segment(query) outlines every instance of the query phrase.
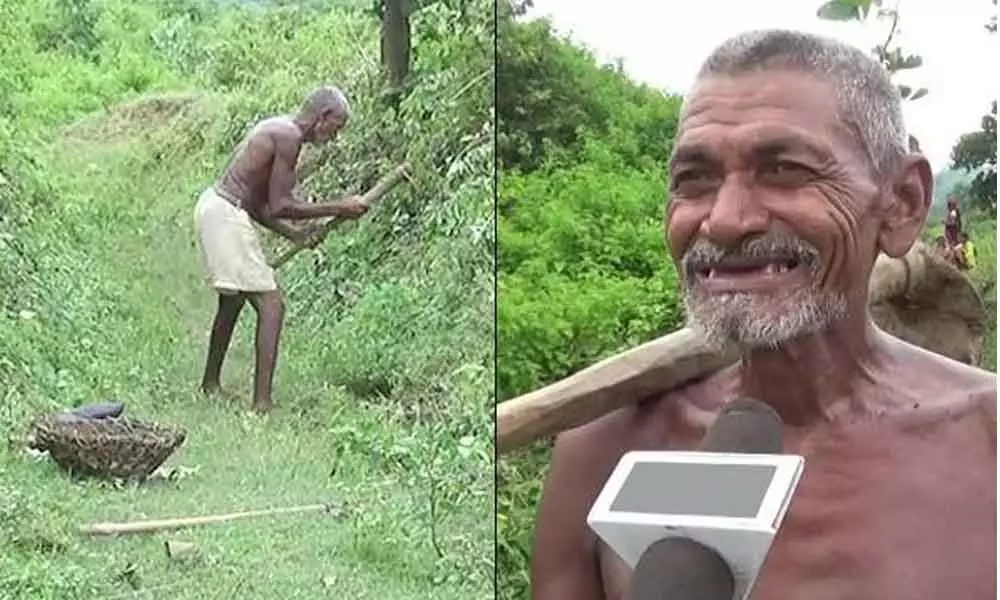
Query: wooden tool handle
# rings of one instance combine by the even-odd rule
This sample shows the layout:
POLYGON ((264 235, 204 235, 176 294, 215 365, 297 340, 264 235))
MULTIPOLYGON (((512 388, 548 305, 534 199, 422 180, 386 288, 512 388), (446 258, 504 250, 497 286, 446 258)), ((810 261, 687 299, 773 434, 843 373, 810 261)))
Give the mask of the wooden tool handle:
MULTIPOLYGON (((502 403, 496 407, 497 447, 499 453, 506 453, 537 440, 582 425, 610 412, 657 394, 664 394, 731 364, 739 358, 732 349, 722 353, 713 352, 695 332, 685 328, 604 360, 553 384, 502 403)), ((881 254, 872 269, 869 300, 872 304, 905 293, 924 277, 927 268, 926 249, 921 245, 915 245, 906 256, 896 259, 881 254)))
POLYGON ((218 515, 130 522, 116 522, 95 523, 81 527, 81 533, 92 535, 112 535, 142 533, 151 533, 200 525, 225 522, 243 519, 283 514, 310 512, 329 512, 334 510, 334 506, 327 504, 316 504, 296 507, 268 509, 218 515))
POLYGON ((505 453, 543 437, 582 425, 607 413, 628 405, 659 391, 677 388, 704 374, 721 368, 735 360, 735 355, 715 352, 709 348, 698 334, 685 328, 599 362, 565 379, 498 405, 496 415, 498 452, 505 453))
MULTIPOLYGON (((409 165, 405 163, 398 166, 382 178, 369 190, 363 195, 361 201, 366 206, 370 206, 390 191, 402 181, 409 179, 409 165)), ((288 249, 271 263, 272 268, 279 268, 308 246, 304 245, 299 245, 288 249)), ((332 231, 334 227, 346 219, 342 217, 333 217, 324 222, 319 234, 320 241, 332 231)))

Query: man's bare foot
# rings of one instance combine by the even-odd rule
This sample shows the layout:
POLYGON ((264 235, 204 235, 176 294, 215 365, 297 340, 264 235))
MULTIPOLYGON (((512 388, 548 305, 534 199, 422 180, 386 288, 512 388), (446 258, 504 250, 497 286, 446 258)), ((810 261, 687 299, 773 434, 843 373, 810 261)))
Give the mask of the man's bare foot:
POLYGON ((205 383, 203 382, 200 388, 200 390, 203 395, 209 396, 222 395, 222 390, 221 386, 218 382, 212 383, 205 383))
POLYGON ((272 404, 269 402, 263 402, 255 401, 251 406, 251 411, 256 414, 262 416, 269 414, 272 408, 272 404))

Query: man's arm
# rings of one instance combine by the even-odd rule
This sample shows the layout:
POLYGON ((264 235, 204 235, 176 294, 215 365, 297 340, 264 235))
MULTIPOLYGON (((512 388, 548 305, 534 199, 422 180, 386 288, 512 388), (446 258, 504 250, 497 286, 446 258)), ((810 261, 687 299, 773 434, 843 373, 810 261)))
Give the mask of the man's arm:
POLYGON ((974 395, 975 400, 982 412, 984 427, 991 443, 994 454, 996 453, 997 443, 997 390, 996 379, 993 378, 992 384, 986 387, 986 389, 974 395))
MULTIPOLYGON (((308 228, 297 228, 286 221, 264 213, 268 211, 258 211, 253 212, 254 219, 267 228, 294 243, 299 244, 304 243, 307 239, 314 231, 308 228)), ((298 193, 298 187, 294 186, 291 191, 290 194, 296 203, 303 204, 307 202, 300 197, 298 193)))
POLYGON ((304 230, 297 229, 286 222, 263 213, 259 212, 253 215, 256 220, 270 230, 295 243, 299 243, 303 242, 307 234, 304 230))
POLYGON ((597 545, 598 539, 586 523, 586 517, 593 503, 624 451, 623 414, 613 413, 586 425, 564 433, 557 438, 537 514, 531 576, 532 600, 606 600, 598 564, 597 545))
POLYGON ((272 138, 275 145, 269 183, 267 202, 262 211, 264 219, 275 220, 280 219, 297 220, 339 216, 348 217, 358 217, 366 210, 350 198, 336 202, 320 202, 312 203, 299 201, 293 194, 297 181, 295 171, 295 165, 297 154, 297 143, 281 135, 276 135, 272 138))

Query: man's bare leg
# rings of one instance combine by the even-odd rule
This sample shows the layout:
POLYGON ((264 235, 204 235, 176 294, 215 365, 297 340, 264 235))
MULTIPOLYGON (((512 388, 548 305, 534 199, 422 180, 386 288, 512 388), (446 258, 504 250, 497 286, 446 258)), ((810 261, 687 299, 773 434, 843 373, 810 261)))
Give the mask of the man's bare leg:
POLYGON ((201 386, 203 393, 210 394, 218 393, 221 389, 220 378, 223 364, 237 321, 246 299, 242 294, 219 294, 217 312, 214 319, 210 339, 208 354, 201 386))
POLYGON ((249 299, 257 312, 255 377, 252 409, 259 413, 268 413, 272 406, 272 385, 284 315, 284 302, 280 289, 269 292, 250 294, 249 299))

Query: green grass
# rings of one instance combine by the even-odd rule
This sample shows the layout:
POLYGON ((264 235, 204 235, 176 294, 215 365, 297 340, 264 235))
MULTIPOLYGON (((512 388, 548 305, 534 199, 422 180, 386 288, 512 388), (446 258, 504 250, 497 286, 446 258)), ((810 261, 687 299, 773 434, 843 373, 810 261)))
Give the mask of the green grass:
MULTIPOLYGON (((2 466, 9 485, 16 483, 16 492, 4 498, 3 516, 14 520, 2 529, 28 544, 63 543, 66 549, 56 552, 25 550, 5 551, 0 563, 0 598, 161 598, 184 599, 247 598, 487 598, 482 581, 439 558, 427 542, 434 525, 439 543, 454 552, 462 549, 470 532, 486 533, 483 514, 443 515, 436 524, 428 513, 427 491, 400 467, 376 460, 376 454, 358 446, 338 453, 338 441, 320 424, 309 424, 280 410, 266 421, 248 416, 242 408, 176 398, 169 409, 144 411, 142 415, 186 426, 190 439, 168 462, 198 470, 175 481, 153 480, 143 485, 129 484, 122 488, 93 480, 73 482, 48 460, 6 455, 2 466), (185 530, 111 538, 89 538, 76 534, 75 528, 87 522, 151 519, 212 514, 326 502, 345 503, 348 510, 343 518, 322 514, 286 515, 204 526, 185 530), (171 562, 164 552, 164 540, 194 542, 199 552, 194 562, 171 562), (139 587, 137 592, 120 575, 134 565, 139 587)), ((350 425, 357 435, 402 445, 412 438, 401 423, 387 423, 361 409, 346 407, 337 419, 350 425)), ((491 566, 484 560, 474 567, 482 576, 491 566)))
MULTIPOLYGON (((472 317, 438 306, 444 300, 421 293, 420 284, 461 285, 440 270, 387 279, 387 271, 371 266, 354 305, 347 307, 304 276, 306 256, 290 267, 289 311, 275 385, 276 412, 264 420, 247 417, 253 366, 253 311, 248 307, 242 316, 222 378, 229 397, 208 400, 196 394, 216 298, 204 284, 191 232, 190 216, 198 186, 214 177, 220 158, 198 153, 153 158, 155 126, 137 133, 98 127, 71 130, 41 153, 57 200, 49 214, 32 224, 32 234, 50 246, 37 258, 52 295, 40 295, 2 331, 25 355, 25 365, 41 365, 14 394, 2 422, 21 429, 30 417, 54 408, 112 399, 122 401, 132 417, 186 426, 189 438, 166 464, 198 469, 181 480, 119 487, 90 481, 75 482, 48 461, 34 459, 15 446, 0 449, 0 599, 93 598, 408 598, 493 598, 493 477, 490 415, 492 372, 459 356, 439 369, 448 376, 434 380, 434 394, 406 379, 384 397, 353 395, 344 382, 370 375, 392 378, 394 363, 378 364, 380 357, 393 356, 424 373, 449 357, 450 347, 465 348, 473 355, 492 345, 492 331, 464 321, 472 317), (86 522, 193 516, 327 502, 347 504, 348 516, 292 515, 200 527, 192 530, 116 539, 87 539, 75 531, 86 522), (411 327, 440 323, 410 339, 388 312, 409 297, 423 300, 411 327), (201 561, 188 565, 170 563, 162 547, 165 539, 195 542, 201 561), (136 567, 139 590, 119 576, 130 564, 136 567), (58 551, 31 547, 41 539, 62 542, 58 551), (329 323, 335 309, 343 318, 329 323), (42 393, 60 389, 61 398, 42 393)), ((365 242, 363 229, 354 235, 340 233, 330 246, 365 242)), ((458 292, 478 315, 478 297, 459 287, 458 292)), ((421 250, 447 253, 447 240, 421 250)))
POLYGON ((996 337, 997 294, 996 285, 996 268, 997 264, 996 241, 996 220, 995 215, 973 215, 968 220, 968 232, 975 245, 977 256, 977 266, 969 272, 969 276, 980 292, 986 305, 987 313, 990 317, 987 324, 987 330, 984 335, 982 352, 979 363, 981 368, 996 372, 997 368, 996 337))
POLYGON ((37 415, 82 404, 117 399, 134 418, 186 426, 189 438, 167 463, 198 469, 181 480, 118 487, 72 479, 45 460, 35 460, 16 445, 0 444, 0 600, 128 598, 493 598, 494 567, 494 480, 491 415, 494 404, 494 265, 492 164, 492 12, 483 0, 459 8, 437 1, 413 10, 413 61, 407 94, 393 110, 383 101, 384 81, 378 62, 378 19, 355 3, 327 2, 318 7, 119 0, 43 3, 15 0, 1 3, 0 79, 11 93, 0 99, 0 425, 16 438, 37 415), (246 128, 264 116, 292 111, 314 85, 336 83, 351 95, 351 122, 335 145, 303 151, 303 160, 320 166, 301 183, 308 192, 327 198, 361 192, 398 162, 411 163, 413 180, 382 199, 364 219, 338 229, 314 256, 301 255, 279 271, 289 306, 274 388, 275 412, 263 422, 247 417, 253 368, 253 310, 243 313, 223 375, 226 398, 204 399, 197 394, 216 299, 202 279, 191 216, 198 193, 217 176, 246 128), (174 532, 169 538, 196 543, 202 560, 186 566, 166 561, 160 536, 91 540, 76 533, 80 525, 94 521, 181 517, 325 502, 348 504, 348 516, 289 515, 174 532), (134 564, 140 590, 117 577, 134 564), (57 550, 33 542, 59 540, 57 550))

